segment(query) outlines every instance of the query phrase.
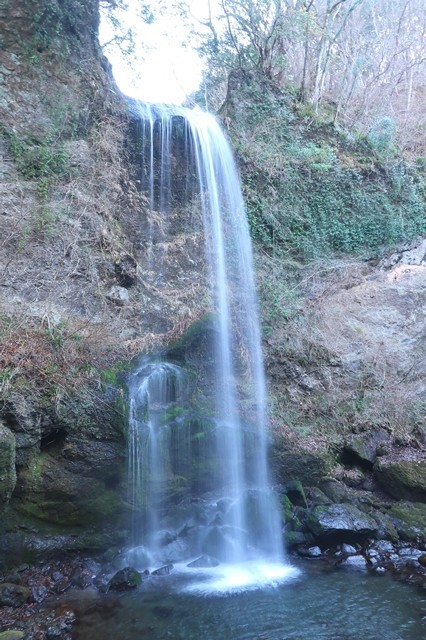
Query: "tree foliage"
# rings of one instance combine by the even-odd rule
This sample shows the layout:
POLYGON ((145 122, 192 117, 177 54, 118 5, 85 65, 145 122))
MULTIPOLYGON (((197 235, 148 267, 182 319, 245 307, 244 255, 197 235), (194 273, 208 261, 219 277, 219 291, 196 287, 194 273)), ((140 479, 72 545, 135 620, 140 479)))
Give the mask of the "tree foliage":
MULTIPOLYGON (((367 132, 377 119, 387 116, 396 122, 405 139, 406 144, 419 154, 423 153, 424 137, 418 133, 424 131, 425 119, 423 107, 426 89, 426 9, 423 0, 290 0, 218 0, 218 9, 215 13, 210 0, 206 0, 209 8, 206 19, 197 21, 195 29, 199 50, 207 61, 206 83, 216 87, 225 81, 231 69, 257 70, 284 88, 291 89, 301 104, 311 104, 317 114, 323 104, 332 105, 335 123, 348 128, 357 128, 367 132)), ((177 0, 181 15, 191 18, 189 2, 177 0)))

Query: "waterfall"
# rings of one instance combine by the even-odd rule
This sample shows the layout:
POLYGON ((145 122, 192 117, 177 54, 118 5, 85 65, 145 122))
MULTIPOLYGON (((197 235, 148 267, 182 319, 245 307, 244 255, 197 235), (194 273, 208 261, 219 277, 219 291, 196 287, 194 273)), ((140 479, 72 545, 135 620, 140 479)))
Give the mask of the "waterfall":
MULTIPOLYGON (((196 454, 193 450, 195 437, 189 419, 176 422, 173 406, 185 413, 185 374, 176 364, 143 362, 130 381, 130 406, 129 470, 134 502, 138 500, 146 505, 145 525, 138 530, 139 542, 162 560, 184 559, 204 553, 222 563, 242 563, 259 559, 279 564, 283 561, 280 515, 270 485, 267 460, 266 393, 252 259, 252 248, 238 173, 230 146, 216 118, 200 110, 141 103, 137 105, 142 129, 142 187, 150 208, 149 221, 162 216, 161 234, 167 236, 168 220, 173 207, 173 173, 176 161, 173 151, 179 138, 181 152, 178 165, 186 171, 185 198, 199 201, 204 229, 206 263, 216 324, 214 335, 212 378, 209 383, 214 399, 214 415, 204 448, 196 454), (188 522, 178 518, 171 533, 162 489, 176 477, 186 479, 188 490, 199 494, 200 481, 194 469, 189 470, 192 455, 211 456, 213 460, 209 487, 202 498, 205 505, 202 517, 190 515, 188 522)), ((154 268, 151 252, 155 232, 149 222, 146 230, 149 270, 154 268)))

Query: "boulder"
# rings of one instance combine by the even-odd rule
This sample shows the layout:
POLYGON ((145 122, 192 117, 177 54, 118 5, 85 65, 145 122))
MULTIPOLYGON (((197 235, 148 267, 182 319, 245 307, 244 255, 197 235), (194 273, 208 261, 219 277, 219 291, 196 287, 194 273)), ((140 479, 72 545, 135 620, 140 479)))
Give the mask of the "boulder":
POLYGON ((153 571, 151 575, 156 576, 165 576, 170 575, 174 567, 173 564, 167 564, 153 571))
POLYGON ((21 395, 17 393, 12 393, 1 409, 1 415, 4 425, 15 435, 16 457, 16 463, 20 466, 25 464, 35 451, 38 451, 40 445, 42 434, 41 424, 42 420, 41 415, 37 410, 30 406, 29 402, 21 395))
POLYGON ((141 584, 142 580, 141 574, 135 569, 131 567, 126 567, 119 571, 113 576, 109 582, 109 590, 118 591, 125 591, 136 587, 141 584))
POLYGON ((367 561, 364 556, 360 555, 352 555, 339 562, 337 566, 348 569, 358 570, 365 571, 368 565, 367 561))
POLYGON ((377 510, 372 513, 372 517, 376 520, 378 526, 378 530, 377 534, 379 538, 385 539, 395 543, 398 542, 399 538, 398 532, 392 519, 387 513, 383 513, 377 510))
POLYGON ((332 479, 326 479, 321 484, 321 488, 323 492, 332 502, 336 503, 340 503, 344 502, 348 499, 349 493, 347 486, 341 481, 332 479))
POLYGON ((16 481, 15 458, 15 437, 11 431, 0 422, 0 511, 1 513, 9 500, 15 487, 16 481))
POLYGON ((398 499, 407 500, 412 500, 418 502, 426 502, 426 459, 395 459, 387 457, 378 459, 374 467, 375 476, 380 485, 392 496, 398 499))
POLYGON ((389 509, 388 514, 396 529, 399 536, 402 540, 416 542, 419 540, 426 541, 426 505, 423 503, 401 502, 395 504, 389 509))
POLYGON ((296 434, 289 432, 281 432, 275 436, 274 445, 272 449, 272 462, 275 469, 275 477, 283 484, 290 480, 297 479, 301 482, 303 486, 317 486, 325 477, 329 476, 336 463, 335 459, 331 451, 324 446, 320 446, 312 447, 310 442, 306 442, 302 439, 297 438, 296 434))
POLYGON ((352 505, 348 504, 332 504, 330 505, 319 505, 312 510, 307 519, 307 525, 314 535, 319 538, 335 539, 341 542, 342 540, 353 541, 365 539, 367 537, 375 537, 378 530, 378 526, 375 520, 352 505))
POLYGON ((129 301, 129 294, 127 289, 117 285, 113 285, 110 289, 106 296, 108 300, 114 303, 118 306, 125 306, 129 301))
POLYGON ((359 464, 364 467, 371 468, 376 459, 378 448, 390 442, 390 436, 384 429, 375 429, 364 434, 358 434, 350 438, 345 444, 343 454, 345 459, 355 464, 359 464))
POLYGON ((191 556, 189 545, 185 540, 179 538, 174 540, 168 544, 164 545, 161 549, 156 555, 157 558, 160 562, 167 563, 179 562, 191 556))
POLYGON ((0 606, 12 607, 17 608, 19 607, 27 601, 30 595, 30 591, 27 587, 10 583, 4 583, 0 585, 0 606))

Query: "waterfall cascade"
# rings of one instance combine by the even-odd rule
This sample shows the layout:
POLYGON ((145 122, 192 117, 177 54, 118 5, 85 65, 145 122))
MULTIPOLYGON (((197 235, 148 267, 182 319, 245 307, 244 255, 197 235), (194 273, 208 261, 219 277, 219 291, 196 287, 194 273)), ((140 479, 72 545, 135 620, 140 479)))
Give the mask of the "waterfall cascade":
MULTIPOLYGON (((204 432, 200 433, 197 421, 188 414, 184 420, 188 383, 182 369, 175 364, 143 361, 130 380, 130 481, 133 488, 133 501, 146 509, 143 525, 135 526, 143 559, 148 551, 158 561, 190 560, 204 553, 196 566, 261 562, 281 567, 283 560, 280 515, 269 487, 266 433, 266 395, 252 261, 252 249, 239 178, 230 146, 216 119, 208 113, 176 107, 138 104, 142 133, 143 188, 150 208, 149 220, 161 216, 163 233, 173 206, 173 175, 177 163, 186 175, 185 197, 198 203, 201 210, 204 230, 207 277, 211 285, 211 303, 216 319, 212 350, 212 378, 209 382, 213 398, 213 416, 204 432), (179 496, 179 489, 192 495, 189 508, 177 510, 167 505, 166 490, 172 483, 179 496), (208 482, 197 473, 208 465, 208 482), (177 161, 175 150, 178 137, 181 158, 177 161)), ((153 268, 151 251, 154 232, 149 224, 147 231, 149 269, 153 268)))

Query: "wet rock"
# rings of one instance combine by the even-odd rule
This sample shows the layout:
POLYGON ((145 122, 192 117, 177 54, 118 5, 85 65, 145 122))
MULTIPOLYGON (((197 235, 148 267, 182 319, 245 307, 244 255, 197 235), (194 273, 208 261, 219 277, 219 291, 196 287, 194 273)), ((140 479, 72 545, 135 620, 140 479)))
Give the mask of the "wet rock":
POLYGON ((375 549, 371 548, 366 550, 365 555, 366 558, 368 562, 371 566, 376 566, 379 562, 381 560, 381 556, 379 552, 375 549))
POLYGON ((367 568, 367 562, 363 555, 353 555, 346 558, 339 562, 337 566, 344 568, 365 571, 367 568))
POLYGON ((398 499, 402 499, 411 500, 415 502, 426 502, 426 459, 420 460, 408 460, 400 459, 395 461, 391 458, 380 458, 375 465, 374 470, 375 476, 380 485, 391 495, 398 499))
POLYGON ((424 567, 426 567, 426 554, 423 553, 423 554, 418 557, 418 562, 424 567))
POLYGON ((320 547, 316 546, 310 547, 302 547, 304 546, 297 548, 297 552, 301 557, 316 558, 320 557, 322 554, 320 547))
POLYGON ((166 576, 170 574, 173 569, 173 564, 168 564, 166 565, 161 567, 153 571, 151 575, 156 576, 166 576))
POLYGON ((229 509, 233 502, 233 499, 231 498, 224 497, 217 501, 217 505, 216 506, 219 512, 226 513, 229 509))
POLYGON ((314 535, 318 537, 335 538, 340 541, 345 538, 349 541, 353 541, 367 537, 375 537, 378 529, 378 526, 375 520, 352 505, 346 504, 334 504, 330 505, 320 505, 314 508, 307 518, 307 525, 314 535))
POLYGON ((23 604, 28 600, 30 595, 30 591, 27 587, 10 583, 4 583, 0 585, 0 606, 10 606, 15 608, 19 607, 23 604))
POLYGON ((345 543, 344 542, 341 546, 341 549, 342 553, 347 554, 356 554, 356 548, 352 545, 345 543))
POLYGON ((167 530, 162 530, 164 531, 160 531, 155 535, 154 544, 156 546, 163 547, 167 545, 168 545, 176 540, 176 534, 172 534, 171 532, 167 530))
POLYGON ((111 579, 108 584, 109 590, 116 591, 123 591, 133 589, 141 584, 142 580, 141 574, 132 567, 126 567, 115 574, 111 579))
POLYGON ((149 566, 152 562, 152 557, 150 553, 145 546, 141 545, 128 550, 124 556, 125 562, 132 566, 140 568, 145 568, 149 566))
POLYGON ((187 567, 194 568, 208 568, 217 566, 220 564, 217 559, 207 554, 203 554, 203 555, 188 564, 187 567))
POLYGON ((157 555, 159 561, 170 564, 170 563, 182 561, 190 557, 190 549, 189 545, 186 540, 179 538, 169 544, 165 545, 160 551, 157 555))
POLYGON ((385 554, 395 553, 395 548, 393 544, 388 540, 376 540, 374 543, 374 548, 378 550, 382 555, 385 554))

